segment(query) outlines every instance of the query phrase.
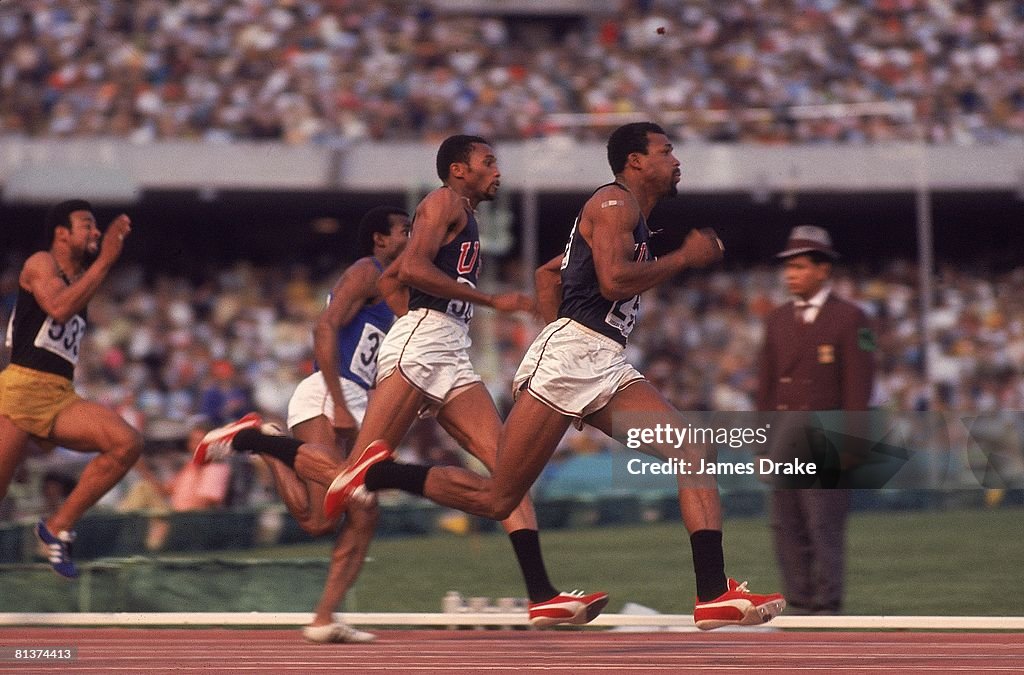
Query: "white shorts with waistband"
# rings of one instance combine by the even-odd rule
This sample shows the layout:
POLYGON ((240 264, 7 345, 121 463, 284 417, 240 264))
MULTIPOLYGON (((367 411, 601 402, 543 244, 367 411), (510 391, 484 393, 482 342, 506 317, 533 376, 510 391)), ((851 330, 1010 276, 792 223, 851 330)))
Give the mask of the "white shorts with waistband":
POLYGON ((471 344, 467 324, 441 312, 421 308, 409 312, 396 320, 381 345, 378 357, 378 383, 397 370, 406 381, 422 393, 428 399, 423 413, 435 414, 440 407, 467 386, 481 381, 469 358, 468 349, 471 344))
MULTIPOLYGON (((321 372, 316 372, 301 381, 297 386, 288 404, 287 425, 290 430, 301 423, 322 415, 334 424, 334 404, 321 372)), ((339 377, 345 404, 357 424, 361 424, 366 410, 368 399, 367 391, 360 385, 343 377, 339 377)))
POLYGON ((585 417, 603 408, 617 392, 630 385, 645 379, 625 358, 625 350, 619 343, 568 318, 561 318, 546 326, 528 350, 513 380, 513 391, 517 398, 524 387, 536 398, 560 413, 575 418, 574 425, 580 429, 585 417))

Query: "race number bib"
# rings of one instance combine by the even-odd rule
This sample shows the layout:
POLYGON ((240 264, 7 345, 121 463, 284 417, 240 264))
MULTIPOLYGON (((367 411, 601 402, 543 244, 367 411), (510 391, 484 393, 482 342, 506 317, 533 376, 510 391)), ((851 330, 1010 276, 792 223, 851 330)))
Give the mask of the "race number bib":
POLYGON ((370 323, 366 323, 355 349, 349 368, 352 373, 362 379, 369 385, 373 386, 376 380, 377 372, 377 358, 380 346, 386 333, 370 323))
MULTIPOLYGON (((447 314, 468 324, 471 320, 473 316, 473 304, 469 301, 458 299, 451 299, 446 309, 447 314)), ((456 281, 470 286, 475 288, 475 285, 469 280, 459 276, 456 281)))
POLYGON ((634 326, 639 309, 640 301, 640 296, 637 295, 627 299, 615 302, 609 310, 605 318, 605 322, 609 325, 617 329, 624 338, 628 338, 634 326))
POLYGON ((75 315, 64 323, 55 322, 52 317, 47 317, 36 336, 33 343, 35 347, 48 351, 60 357, 73 365, 77 364, 81 344, 85 332, 86 322, 81 316, 75 315))

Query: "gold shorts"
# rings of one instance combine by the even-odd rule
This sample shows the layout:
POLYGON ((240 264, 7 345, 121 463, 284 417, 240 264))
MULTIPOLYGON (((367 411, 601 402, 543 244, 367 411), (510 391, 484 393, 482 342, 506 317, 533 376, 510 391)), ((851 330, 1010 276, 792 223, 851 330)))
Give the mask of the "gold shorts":
POLYGON ((0 372, 0 415, 6 416, 20 429, 40 438, 49 437, 57 417, 64 409, 81 399, 74 390, 72 382, 64 377, 11 364, 0 372))

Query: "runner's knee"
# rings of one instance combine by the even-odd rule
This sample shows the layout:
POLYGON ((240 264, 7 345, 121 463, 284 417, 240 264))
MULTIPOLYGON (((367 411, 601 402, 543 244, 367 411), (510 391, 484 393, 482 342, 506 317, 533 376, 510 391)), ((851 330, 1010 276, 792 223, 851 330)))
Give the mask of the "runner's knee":
POLYGON ((521 495, 518 496, 506 491, 501 491, 493 495, 489 502, 491 510, 489 517, 495 520, 501 521, 507 519, 518 506, 522 499, 521 495))
POLYGON ((379 520, 379 509, 375 503, 371 504, 364 504, 352 503, 349 507, 346 516, 349 520, 348 526, 359 531, 373 533, 379 520))
POLYGON ((335 531, 335 521, 329 520, 324 517, 317 519, 311 517, 301 520, 297 520, 304 531, 312 537, 319 537, 331 534, 335 531))
POLYGON ((107 453, 120 464, 130 467, 137 461, 144 447, 144 440, 141 434, 135 430, 130 428, 120 431, 114 436, 112 444, 107 453))

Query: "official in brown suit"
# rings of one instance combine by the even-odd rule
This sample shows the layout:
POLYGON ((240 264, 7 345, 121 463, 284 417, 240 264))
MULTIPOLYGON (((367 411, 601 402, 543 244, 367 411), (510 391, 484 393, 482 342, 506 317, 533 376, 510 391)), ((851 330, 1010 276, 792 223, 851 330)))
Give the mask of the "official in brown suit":
MULTIPOLYGON (((759 367, 758 407, 760 411, 867 411, 874 377, 874 338, 863 310, 833 294, 830 281, 833 261, 838 258, 827 231, 815 226, 799 226, 792 230, 785 250, 777 255, 783 262, 783 278, 794 299, 773 311, 767 319, 759 367)), ((850 497, 849 489, 791 488, 776 486, 771 491, 770 514, 777 556, 784 581, 785 596, 790 606, 798 612, 833 615, 841 611, 843 594, 845 529, 850 497)), ((841 464, 834 451, 830 459, 820 452, 824 436, 803 443, 820 465, 816 485, 835 486, 841 464)), ((775 461, 793 460, 793 456, 779 457, 794 445, 779 444, 771 452, 775 461)), ((784 419, 798 417, 791 412, 784 419)))

